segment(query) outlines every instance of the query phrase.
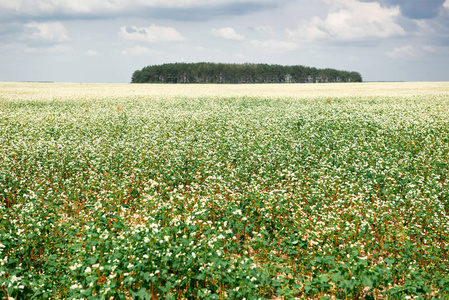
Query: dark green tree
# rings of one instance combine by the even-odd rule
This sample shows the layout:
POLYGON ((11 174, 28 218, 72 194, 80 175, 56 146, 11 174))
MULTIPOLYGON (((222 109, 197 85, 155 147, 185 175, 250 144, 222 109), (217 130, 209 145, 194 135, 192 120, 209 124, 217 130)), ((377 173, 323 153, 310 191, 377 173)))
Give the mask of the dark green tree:
POLYGON ((285 83, 301 83, 305 82, 309 83, 322 82, 362 82, 362 76, 357 72, 342 71, 328 68, 324 69, 319 69, 312 67, 307 67, 299 65, 291 66, 260 64, 230 64, 201 62, 199 63, 170 63, 159 65, 148 66, 134 72, 131 79, 131 83, 285 83))

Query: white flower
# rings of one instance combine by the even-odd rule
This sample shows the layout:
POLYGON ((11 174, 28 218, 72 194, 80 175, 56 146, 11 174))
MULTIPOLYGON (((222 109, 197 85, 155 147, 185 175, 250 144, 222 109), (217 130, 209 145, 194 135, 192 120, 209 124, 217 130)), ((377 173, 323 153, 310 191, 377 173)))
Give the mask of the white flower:
POLYGON ((89 273, 93 270, 89 267, 88 267, 85 269, 85 273, 89 273))
POLYGON ((196 255, 193 251, 192 253, 192 257, 195 258, 196 258, 196 255))
POLYGON ((131 263, 129 263, 127 267, 127 268, 131 268, 135 266, 131 263))
POLYGON ((98 263, 93 265, 92 264, 92 268, 99 268, 100 264, 98 263))
POLYGON ((72 270, 76 270, 76 269, 81 267, 83 265, 79 263, 76 263, 72 266, 70 266, 68 267, 72 270))
POLYGON ((77 284, 72 284, 74 285, 70 286, 70 289, 78 289, 82 288, 82 286, 77 284))
POLYGON ((225 235, 224 237, 221 233, 218 237, 218 239, 224 239, 225 237, 225 235))
POLYGON ((150 241, 151 240, 147 237, 144 237, 144 241, 145 243, 149 243, 150 241))

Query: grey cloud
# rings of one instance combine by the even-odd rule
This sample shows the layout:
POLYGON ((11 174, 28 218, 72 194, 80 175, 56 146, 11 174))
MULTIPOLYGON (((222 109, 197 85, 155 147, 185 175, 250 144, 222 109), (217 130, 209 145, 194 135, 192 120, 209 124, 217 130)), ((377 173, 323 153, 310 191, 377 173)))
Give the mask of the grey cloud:
POLYGON ((449 9, 444 9, 446 10, 442 10, 437 20, 439 22, 440 26, 444 27, 444 32, 448 33, 447 29, 449 29, 449 9))
POLYGON ((398 4, 400 6, 403 13, 406 16, 413 19, 424 19, 433 18, 437 16, 440 9, 445 1, 443 0, 427 0, 423 1, 397 0, 391 0, 394 4, 398 4))
MULTIPOLYGON (((447 47, 449 48, 449 37, 444 37, 442 38, 441 38, 437 40, 433 40, 434 44, 440 47, 447 47)), ((445 54, 449 53, 449 51, 448 52, 445 54)), ((448 51, 449 49, 447 49, 448 51)))
MULTIPOLYGON (((400 7, 402 14, 406 17, 413 19, 430 19, 438 16, 439 12, 443 7, 445 0, 380 0, 379 2, 383 4, 391 6, 393 5, 397 5, 400 7)), ((375 0, 360 0, 363 2, 372 2, 375 0)))
POLYGON ((131 33, 135 33, 139 31, 135 28, 136 27, 131 26, 126 26, 125 28, 126 32, 131 33))
POLYGON ((275 1, 270 0, 262 1, 245 0, 241 1, 226 3, 221 1, 215 4, 212 2, 208 5, 201 5, 195 4, 183 7, 145 6, 134 5, 118 10, 102 10, 104 11, 90 10, 85 12, 73 11, 56 7, 52 10, 47 11, 39 10, 32 10, 20 12, 13 10, 4 9, 0 7, 0 17, 4 20, 12 20, 24 22, 30 20, 38 21, 57 20, 86 20, 105 19, 127 17, 140 17, 181 21, 203 21, 213 19, 219 17, 247 15, 256 12, 273 9, 284 5, 293 0, 283 0, 275 1))
POLYGON ((182 8, 147 8, 143 9, 139 12, 132 12, 132 16, 151 18, 174 20, 179 21, 190 21, 197 22, 210 20, 218 17, 237 16, 245 15, 261 11, 268 10, 278 7, 289 1, 283 0, 285 1, 272 2, 271 1, 258 3, 254 2, 248 2, 224 4, 205 6, 182 8))
POLYGON ((0 35, 2 38, 3 39, 9 36, 11 36, 13 37, 22 32, 23 28, 22 29, 22 24, 18 23, 0 23, 0 35))
POLYGON ((334 46, 339 47, 368 48, 371 48, 379 46, 382 42, 377 39, 368 38, 370 39, 350 40, 333 40, 328 42, 329 44, 334 46))

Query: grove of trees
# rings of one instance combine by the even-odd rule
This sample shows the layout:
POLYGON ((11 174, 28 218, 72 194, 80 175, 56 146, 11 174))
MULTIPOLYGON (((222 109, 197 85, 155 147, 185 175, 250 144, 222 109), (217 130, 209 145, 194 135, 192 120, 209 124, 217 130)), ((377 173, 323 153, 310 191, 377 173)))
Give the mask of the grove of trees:
POLYGON ((293 66, 289 66, 262 64, 236 64, 214 63, 200 62, 202 63, 171 63, 147 66, 140 70, 137 70, 133 73, 131 83, 309 83, 332 82, 362 82, 362 76, 357 72, 342 71, 328 68, 324 69, 320 69, 298 65, 293 66))

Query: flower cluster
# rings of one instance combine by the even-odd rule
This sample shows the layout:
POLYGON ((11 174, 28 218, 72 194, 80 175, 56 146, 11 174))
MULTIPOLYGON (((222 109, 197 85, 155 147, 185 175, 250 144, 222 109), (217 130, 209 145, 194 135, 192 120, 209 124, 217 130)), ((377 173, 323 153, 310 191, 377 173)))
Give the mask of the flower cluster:
POLYGON ((376 84, 354 85, 213 86, 107 85, 23 84, 1 83, 0 93, 0 298, 87 299, 157 299, 265 299, 270 297, 339 299, 348 298, 410 299, 427 295, 443 298, 449 294, 449 142, 449 101, 447 85, 437 84, 412 89, 410 85, 391 85, 387 93, 380 95, 376 84))

